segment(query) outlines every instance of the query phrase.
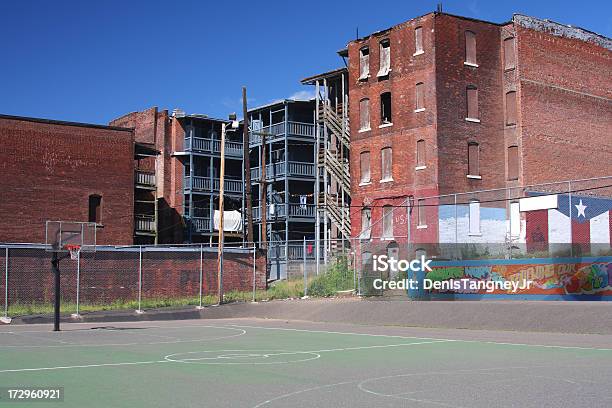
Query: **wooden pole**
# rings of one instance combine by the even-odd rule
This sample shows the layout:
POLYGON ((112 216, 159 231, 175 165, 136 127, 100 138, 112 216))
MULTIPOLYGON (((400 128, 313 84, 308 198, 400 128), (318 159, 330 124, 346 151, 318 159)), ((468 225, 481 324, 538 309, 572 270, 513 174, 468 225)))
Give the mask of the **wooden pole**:
POLYGON ((224 122, 222 125, 221 142, 221 155, 219 197, 219 210, 218 255, 217 263, 218 275, 218 304, 223 304, 223 254, 224 232, 224 184, 225 162, 225 149, 226 127, 227 126, 224 122))
POLYGON ((243 109, 243 159, 245 175, 246 205, 246 219, 247 223, 246 236, 246 242, 250 244, 255 242, 255 238, 253 234, 252 194, 251 185, 250 163, 249 148, 249 134, 248 127, 249 125, 247 107, 247 98, 246 87, 242 87, 243 109))
POLYGON ((260 204, 261 211, 262 229, 261 248, 265 250, 267 247, 267 193, 266 170, 266 133, 262 131, 261 135, 262 147, 260 164, 261 162, 261 172, 260 183, 262 191, 262 201, 260 204))

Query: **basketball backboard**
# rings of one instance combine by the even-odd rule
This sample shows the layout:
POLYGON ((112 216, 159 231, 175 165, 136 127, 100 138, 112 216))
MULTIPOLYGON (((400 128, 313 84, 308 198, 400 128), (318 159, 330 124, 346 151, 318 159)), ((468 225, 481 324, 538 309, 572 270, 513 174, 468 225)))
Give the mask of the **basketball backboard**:
POLYGON ((89 252, 95 251, 96 247, 96 223, 88 222, 62 221, 46 221, 46 250, 53 252, 68 252, 76 246, 80 246, 80 251, 89 252))

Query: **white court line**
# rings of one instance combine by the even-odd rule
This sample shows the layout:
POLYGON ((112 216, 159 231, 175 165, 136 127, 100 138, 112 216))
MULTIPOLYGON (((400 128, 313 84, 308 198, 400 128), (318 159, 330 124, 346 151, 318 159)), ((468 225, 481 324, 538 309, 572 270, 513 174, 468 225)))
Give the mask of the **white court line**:
POLYGON ((115 366, 138 365, 150 364, 161 363, 165 363, 170 362, 167 360, 157 360, 153 361, 128 362, 114 363, 91 364, 83 365, 63 366, 47 367, 32 368, 16 369, 10 369, 0 370, 0 373, 19 372, 46 371, 51 370, 70 369, 79 368, 87 368, 98 367, 115 366))
POLYGON ((449 342, 478 343, 513 346, 535 347, 565 349, 587 350, 600 351, 612 351, 612 348, 602 348, 575 346, 548 345, 542 344, 515 343, 509 342, 501 342, 482 340, 468 340, 458 339, 436 338, 409 336, 390 335, 347 332, 316 330, 305 329, 287 328, 259 326, 241 325, 229 324, 230 327, 286 331, 332 334, 351 335, 360 336, 381 337, 424 340, 433 340, 449 342))

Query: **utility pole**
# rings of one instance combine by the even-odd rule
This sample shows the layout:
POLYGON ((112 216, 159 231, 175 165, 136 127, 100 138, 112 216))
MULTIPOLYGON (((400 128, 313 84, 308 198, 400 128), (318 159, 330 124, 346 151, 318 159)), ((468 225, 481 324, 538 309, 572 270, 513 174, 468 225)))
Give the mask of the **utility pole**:
POLYGON ((262 231, 261 248, 267 251, 267 193, 266 170, 266 133, 261 131, 262 150, 260 164, 261 162, 261 171, 260 184, 262 191, 262 202, 260 203, 261 213, 262 227, 262 231))
POLYGON ((224 232, 224 184, 225 162, 225 148, 226 128, 226 124, 222 123, 221 142, 221 155, 219 197, 219 210, 218 255, 217 263, 218 275, 218 303, 219 305, 223 303, 223 254, 224 232))
POLYGON ((246 205, 246 218, 247 222, 246 237, 246 241, 248 244, 256 242, 255 241, 253 230, 252 197, 251 184, 250 163, 249 146, 249 134, 248 127, 249 125, 247 107, 247 98, 246 87, 242 87, 243 109, 243 159, 245 175, 246 205))

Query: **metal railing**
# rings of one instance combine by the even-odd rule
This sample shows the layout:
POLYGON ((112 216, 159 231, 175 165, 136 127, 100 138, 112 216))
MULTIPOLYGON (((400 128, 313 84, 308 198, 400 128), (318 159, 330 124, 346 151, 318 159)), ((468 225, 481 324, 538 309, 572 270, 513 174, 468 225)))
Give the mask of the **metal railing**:
MULTIPOLYGON (((315 165, 311 163, 292 161, 287 162, 283 162, 267 164, 266 167, 266 179, 272 179, 286 176, 291 177, 300 177, 315 178, 315 165)), ((254 168, 251 168, 251 179, 256 180, 260 179, 261 170, 258 166, 254 168)))
POLYGON ((135 184, 138 186, 155 187, 156 183, 156 177, 155 172, 149 171, 139 170, 135 170, 135 184))
MULTIPOLYGON (((297 218, 315 218, 316 206, 313 204, 294 204, 292 203, 288 205, 289 209, 289 216, 297 218)), ((287 204, 283 203, 270 203, 267 205, 268 215, 268 220, 279 218, 285 218, 287 215, 287 204)), ((253 208, 253 218, 256 222, 261 220, 261 208, 258 206, 253 208)))
MULTIPOLYGON (((220 179, 216 178, 212 179, 208 177, 193 176, 186 176, 184 179, 185 190, 204 191, 209 192, 213 191, 217 192, 220 188, 220 179)), ((225 193, 242 193, 243 189, 243 185, 241 180, 225 179, 224 186, 225 193)))
MULTIPOLYGON (((221 148, 221 141, 217 139, 212 139, 193 137, 187 137, 185 140, 185 151, 194 151, 211 153, 220 154, 221 148)), ((243 153, 243 148, 242 143, 229 141, 226 140, 225 145, 225 152, 226 156, 235 157, 242 157, 243 153)))
POLYGON ((283 135, 300 137, 315 138, 315 125, 308 123, 289 121, 286 126, 285 122, 274 124, 270 126, 266 126, 256 131, 252 132, 249 136, 249 140, 251 144, 256 144, 261 143, 261 133, 265 133, 268 139, 273 139, 279 136, 285 136, 283 135))
POLYGON ((211 231, 211 219, 206 217, 192 217, 191 220, 192 226, 195 231, 202 232, 207 232, 211 231))
POLYGON ((138 232, 145 232, 154 233, 157 229, 155 216, 151 215, 137 214, 135 217, 135 230, 138 232))

